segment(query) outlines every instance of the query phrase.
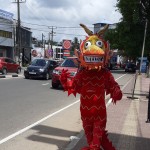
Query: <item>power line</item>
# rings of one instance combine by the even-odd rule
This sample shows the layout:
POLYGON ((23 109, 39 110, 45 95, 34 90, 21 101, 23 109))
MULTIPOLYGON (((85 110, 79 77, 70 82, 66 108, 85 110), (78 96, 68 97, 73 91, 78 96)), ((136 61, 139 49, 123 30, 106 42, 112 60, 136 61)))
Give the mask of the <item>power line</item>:
MULTIPOLYGON (((64 26, 60 27, 62 26, 56 26, 54 27, 61 28, 65 28, 70 29, 68 28, 73 29, 71 28, 79 29, 83 29, 79 26, 80 27, 76 26, 71 26, 73 27, 69 26, 71 27, 67 26, 66 27, 64 26)), ((51 26, 39 24, 32 23, 26 22, 21 22, 27 24, 40 26, 51 27, 51 26)), ((94 28, 92 27, 87 27, 90 28, 94 28)))

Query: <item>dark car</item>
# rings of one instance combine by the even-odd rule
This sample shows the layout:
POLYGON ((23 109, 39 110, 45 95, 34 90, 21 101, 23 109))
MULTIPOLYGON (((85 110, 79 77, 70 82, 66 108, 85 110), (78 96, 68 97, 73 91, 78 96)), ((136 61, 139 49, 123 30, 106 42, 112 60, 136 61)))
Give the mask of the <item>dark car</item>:
POLYGON ((125 67, 125 72, 134 72, 132 73, 136 72, 136 64, 132 63, 127 63, 125 67))
POLYGON ((52 76, 52 81, 51 83, 53 88, 58 88, 61 84, 59 79, 62 71, 64 68, 64 70, 68 70, 68 73, 70 73, 70 78, 74 77, 77 72, 78 68, 79 65, 76 57, 69 57, 65 59, 60 65, 61 66, 56 67, 53 71, 52 76))
POLYGON ((8 72, 11 73, 15 73, 19 74, 21 71, 21 66, 15 62, 15 61, 10 58, 6 57, 0 57, 0 72, 3 74, 7 74, 8 72))
POLYGON ((58 64, 55 60, 43 59, 35 59, 30 63, 32 64, 28 66, 24 71, 24 75, 26 79, 31 78, 42 78, 47 80, 51 78, 52 76, 53 69, 58 66, 58 64))

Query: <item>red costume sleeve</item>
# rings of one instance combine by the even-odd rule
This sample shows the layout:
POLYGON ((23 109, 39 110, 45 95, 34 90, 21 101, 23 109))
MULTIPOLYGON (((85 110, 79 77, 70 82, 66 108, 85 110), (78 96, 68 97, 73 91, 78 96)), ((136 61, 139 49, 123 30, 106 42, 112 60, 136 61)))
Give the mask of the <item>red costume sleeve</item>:
POLYGON ((75 76, 76 77, 71 77, 69 73, 67 71, 69 70, 62 70, 61 76, 60 77, 60 81, 64 89, 64 91, 68 91, 68 97, 70 94, 74 94, 75 97, 76 95, 76 93, 80 93, 81 87, 81 78, 82 80, 81 75, 82 74, 78 72, 75 76))
POLYGON ((110 94, 111 99, 112 97, 112 102, 116 104, 117 99, 118 100, 121 100, 122 96, 122 91, 121 91, 119 86, 117 82, 115 81, 113 75, 109 72, 111 71, 107 71, 107 77, 105 82, 107 83, 105 83, 106 87, 106 94, 110 94))

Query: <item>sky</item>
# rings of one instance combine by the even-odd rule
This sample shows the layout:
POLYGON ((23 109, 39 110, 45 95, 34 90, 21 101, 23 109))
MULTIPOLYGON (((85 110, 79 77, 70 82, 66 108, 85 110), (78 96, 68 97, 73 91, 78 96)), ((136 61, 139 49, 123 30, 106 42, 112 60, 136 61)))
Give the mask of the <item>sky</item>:
MULTIPOLYGON (((57 42, 61 42, 64 39, 73 40, 75 36, 76 37, 80 40, 85 38, 86 34, 79 24, 82 23, 86 25, 90 30, 94 31, 94 26, 93 24, 102 22, 111 24, 116 23, 120 21, 121 15, 117 10, 116 6, 117 0, 61 0, 20 0, 20 13, 21 25, 30 28, 32 32, 32 36, 40 40, 42 39, 42 34, 44 35, 43 37, 46 41, 47 40, 49 39, 49 35, 52 31, 52 27, 53 27, 54 37, 53 35, 53 40, 57 42)), ((18 0, 0 0, 0 9, 10 12, 14 14, 13 18, 17 20, 18 18, 17 3, 13 3, 17 1, 18 0)))

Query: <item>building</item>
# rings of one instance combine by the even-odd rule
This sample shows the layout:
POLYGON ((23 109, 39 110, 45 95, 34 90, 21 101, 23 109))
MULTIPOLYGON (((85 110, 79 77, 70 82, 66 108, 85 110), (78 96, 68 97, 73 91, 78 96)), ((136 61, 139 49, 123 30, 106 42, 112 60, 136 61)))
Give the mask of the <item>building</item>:
POLYGON ((11 13, 0 9, 0 57, 8 57, 13 59, 14 60, 23 64, 26 64, 30 62, 31 60, 32 39, 32 33, 29 28, 21 26, 20 28, 20 32, 19 31, 18 33, 18 28, 17 21, 13 19, 13 14, 11 13), (18 46, 18 42, 20 41, 20 48, 18 46), (19 41, 19 39, 18 37, 20 37, 20 39, 19 41), (19 36, 19 32, 20 34, 21 35, 19 36))
POLYGON ((23 64, 21 65, 25 65, 27 64, 31 61, 31 57, 32 41, 32 33, 29 28, 21 26, 20 27, 20 49, 18 46, 19 39, 18 36, 19 33, 18 28, 16 23, 16 38, 15 53, 16 61, 19 61, 23 64), (20 56, 20 60, 19 58, 20 56))
POLYGON ((94 33, 96 33, 97 32, 107 24, 109 24, 109 29, 115 29, 116 27, 116 23, 112 24, 113 23, 104 22, 100 22, 102 23, 97 23, 93 24, 94 26, 94 33))
POLYGON ((14 35, 14 29, 13 14, 11 13, 0 9, 0 57, 8 57, 14 59, 14 45, 15 41, 14 38, 15 40, 14 35))

